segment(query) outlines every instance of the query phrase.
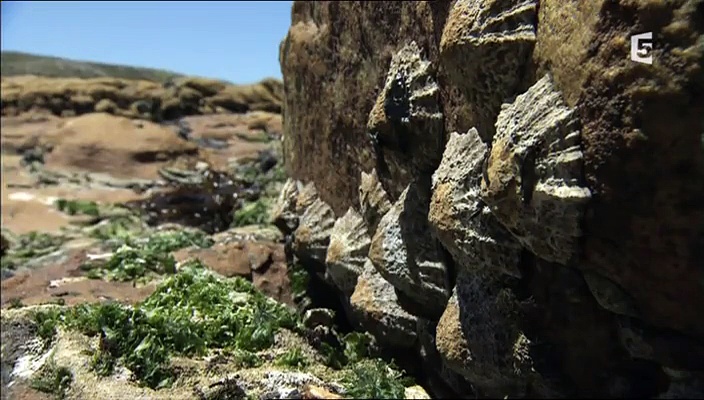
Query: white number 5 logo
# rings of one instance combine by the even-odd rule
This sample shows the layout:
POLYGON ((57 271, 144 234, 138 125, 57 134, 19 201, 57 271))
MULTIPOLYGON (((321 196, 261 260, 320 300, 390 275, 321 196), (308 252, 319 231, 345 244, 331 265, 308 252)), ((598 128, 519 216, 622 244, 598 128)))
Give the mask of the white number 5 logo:
POLYGON ((652 64, 653 58, 651 53, 653 46, 653 32, 647 32, 631 36, 631 48, 630 57, 632 61, 648 64, 652 64))

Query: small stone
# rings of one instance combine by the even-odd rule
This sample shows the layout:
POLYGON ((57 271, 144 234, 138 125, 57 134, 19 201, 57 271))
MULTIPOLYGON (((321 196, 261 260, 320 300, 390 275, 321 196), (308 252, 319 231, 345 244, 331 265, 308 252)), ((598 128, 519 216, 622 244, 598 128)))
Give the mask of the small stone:
POLYGON ((305 399, 315 400, 334 399, 342 399, 344 398, 340 395, 332 392, 322 387, 314 385, 306 385, 303 390, 302 398, 305 399))
POLYGON ((422 386, 418 385, 413 385, 415 386, 406 387, 404 391, 404 395, 405 399, 431 399, 430 395, 426 391, 422 386))

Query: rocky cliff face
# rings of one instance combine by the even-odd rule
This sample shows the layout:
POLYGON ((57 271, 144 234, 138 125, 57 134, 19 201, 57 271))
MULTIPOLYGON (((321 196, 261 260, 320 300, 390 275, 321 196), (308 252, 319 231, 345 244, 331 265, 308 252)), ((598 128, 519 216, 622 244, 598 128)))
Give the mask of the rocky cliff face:
POLYGON ((444 387, 455 393, 489 396, 617 396, 680 397, 704 395, 704 178, 704 0, 457 0, 450 2, 294 2, 290 31, 279 48, 285 91, 284 116, 286 169, 294 179, 280 197, 279 224, 291 235, 297 257, 323 266, 328 283, 336 286, 354 324, 368 330, 389 346, 413 350, 429 367, 425 373, 436 394, 444 387), (653 65, 630 61, 631 34, 654 32, 653 65))

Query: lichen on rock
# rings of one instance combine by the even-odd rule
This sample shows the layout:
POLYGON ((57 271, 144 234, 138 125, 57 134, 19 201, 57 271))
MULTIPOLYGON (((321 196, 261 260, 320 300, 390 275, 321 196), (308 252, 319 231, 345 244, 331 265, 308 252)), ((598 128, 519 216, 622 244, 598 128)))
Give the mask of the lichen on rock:
POLYGON ((422 50, 414 40, 400 49, 392 58, 384 85, 369 116, 367 128, 375 144, 376 157, 383 169, 378 172, 391 197, 395 199, 417 174, 432 172, 441 158, 444 128, 443 116, 438 103, 439 89, 434 77, 435 72, 431 63, 422 57, 422 50))
POLYGON ((327 272, 335 284, 345 295, 350 296, 354 291, 357 282, 357 278, 362 272, 365 264, 368 260, 368 253, 371 242, 364 219, 351 207, 344 216, 336 220, 330 232, 330 241, 327 252, 326 259, 327 272))
POLYGON ((440 59, 453 85, 457 86, 464 94, 467 100, 475 107, 478 114, 478 129, 484 140, 491 141, 494 119, 502 103, 513 94, 521 80, 523 71, 535 44, 536 0, 490 0, 484 1, 460 0, 455 2, 450 11, 440 40, 440 59))
POLYGON ((431 234, 423 204, 427 204, 421 188, 414 183, 408 186, 397 201, 381 220, 370 246, 369 257, 376 269, 395 287, 417 303, 422 306, 426 315, 439 317, 449 296, 450 285, 447 265, 434 238, 431 234))
POLYGON ((590 190, 582 183, 583 155, 580 146, 580 132, 577 118, 573 110, 566 105, 549 75, 545 75, 525 93, 519 96, 510 104, 503 105, 496 124, 496 131, 482 184, 481 195, 499 221, 525 246, 538 256, 548 261, 567 264, 579 254, 578 240, 582 233, 581 224, 586 204, 591 198, 590 190))
POLYGON ((479 183, 482 173, 482 167, 488 148, 481 140, 475 128, 464 134, 452 133, 447 143, 441 164, 433 175, 432 196, 428 218, 430 225, 438 239, 462 267, 474 270, 493 270, 520 278, 520 272, 518 268, 521 247, 511 235, 498 222, 481 200, 479 183))

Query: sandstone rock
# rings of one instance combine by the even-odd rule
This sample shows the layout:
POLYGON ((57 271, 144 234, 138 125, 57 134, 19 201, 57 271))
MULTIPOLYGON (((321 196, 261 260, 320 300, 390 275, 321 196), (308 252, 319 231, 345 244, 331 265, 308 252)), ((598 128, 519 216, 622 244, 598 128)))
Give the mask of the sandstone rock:
POLYGON ((704 293, 701 280, 704 216, 700 202, 704 195, 704 185, 691 183, 704 181, 704 155, 701 150, 702 115, 704 111, 704 102, 695 94, 704 89, 701 37, 702 4, 698 1, 613 1, 599 0, 590 2, 547 0, 540 2, 538 36, 534 59, 540 71, 550 72, 569 106, 577 110, 581 125, 585 178, 593 197, 583 223, 583 266, 615 282, 633 297, 642 316, 648 323, 678 330, 704 340, 704 293), (653 31, 653 67, 629 61, 631 34, 653 31))
POLYGON ((371 263, 371 261, 367 261, 364 270, 358 279, 354 292, 350 299, 353 318, 362 328, 370 332, 380 344, 408 348, 412 348, 415 344, 417 339, 416 328, 417 318, 402 309, 398 302, 394 287, 381 276, 371 263))
POLYGON ((166 161, 181 156, 193 156, 198 154, 197 146, 177 137, 169 128, 145 121, 143 128, 136 128, 130 119, 101 113, 84 115, 66 120, 62 126, 55 130, 46 133, 46 141, 54 149, 45 156, 46 168, 78 170, 109 174, 117 178, 131 178, 158 179, 157 171, 166 161))
MULTIPOLYGON (((375 156, 366 128, 370 113, 385 82, 391 59, 403 47, 413 41, 425 51, 424 58, 437 65, 438 40, 450 3, 436 2, 328 2, 314 3, 296 2, 293 7, 291 26, 286 37, 281 43, 279 57, 284 77, 286 118, 284 150, 287 171, 296 179, 316 182, 322 197, 340 217, 351 206, 357 207, 360 172, 375 168, 375 156)), ((466 126, 469 106, 453 90, 441 104, 448 129, 466 131, 472 124, 466 126)))
POLYGON ((514 94, 536 41, 536 0, 459 0, 454 3, 445 23, 440 44, 440 57, 452 83, 462 91, 469 102, 475 105, 479 114, 478 129, 483 139, 490 141, 493 134, 493 124, 502 102, 514 94))
POLYGON ((237 240, 223 240, 219 237, 220 241, 208 248, 189 247, 177 251, 172 254, 178 263, 191 259, 198 259, 210 269, 225 277, 233 277, 238 276, 251 280, 255 287, 268 296, 288 305, 293 305, 291 286, 288 278, 286 260, 282 244, 256 238, 250 238, 251 241, 237 240))
POLYGON ((577 257, 581 230, 580 226, 586 204, 590 198, 590 191, 581 183, 582 163, 583 156, 580 147, 580 133, 574 112, 565 105, 559 93, 555 90, 551 77, 547 74, 525 93, 517 97, 513 103, 502 106, 496 125, 496 132, 487 165, 487 171, 482 182, 482 196, 498 219, 518 240, 535 254, 546 260, 566 264, 577 257))
POLYGON ((335 284, 346 296, 350 296, 353 292, 357 282, 357 277, 361 274, 368 257, 370 238, 367 231, 367 227, 362 218, 354 209, 350 208, 344 216, 336 220, 330 232, 330 241, 327 252, 326 259, 327 272, 335 284))
POLYGON ((371 242, 369 257, 374 266, 392 285, 422 306, 426 314, 437 317, 441 314, 449 295, 449 278, 446 264, 434 239, 431 235, 424 211, 422 195, 418 186, 411 183, 398 200, 381 220, 378 228, 371 242))
POLYGON ((446 146, 442 161, 433 176, 432 188, 433 192, 428 217, 429 222, 438 239, 452 255, 461 268, 468 268, 472 270, 493 270, 517 277, 521 276, 518 267, 521 247, 499 223, 480 199, 479 181, 482 175, 482 164, 486 156, 487 148, 482 142, 475 128, 464 134, 452 133, 446 146))
POLYGON ((182 249, 177 251, 173 254, 176 261, 181 262, 194 258, 201 260, 206 265, 211 269, 226 277, 233 277, 237 276, 250 278, 252 272, 248 257, 248 250, 246 244, 242 242, 231 242, 229 243, 216 243, 212 247, 206 248, 195 247, 182 249))
POLYGON ((109 99, 102 99, 96 103, 94 108, 96 113, 97 112, 104 113, 109 113, 113 114, 117 111, 118 107, 114 102, 109 99))
POLYGON ((369 235, 371 236, 375 233, 380 220, 388 211, 392 205, 387 194, 378 178, 376 169, 372 169, 370 173, 361 172, 361 183, 359 189, 359 201, 362 216, 368 228, 369 235))
POLYGON ((294 233, 293 251, 302 259, 311 259, 321 263, 325 262, 327 250, 330 240, 330 232, 335 222, 335 216, 332 210, 326 203, 317 198, 302 214, 300 218, 299 225, 294 233))
POLYGON ((15 271, 13 275, 2 281, 0 288, 0 304, 7 307, 14 299, 21 300, 24 305, 31 305, 51 303, 60 298, 65 304, 69 305, 110 299, 127 303, 135 303, 141 301, 153 292, 156 287, 156 283, 152 282, 142 285, 136 285, 131 282, 118 282, 87 278, 81 268, 87 260, 87 254, 102 253, 101 245, 94 242, 75 248, 62 248, 44 256, 35 258, 15 271))
POLYGON ((528 383, 535 374, 529 352, 530 341, 520 329, 515 318, 519 305, 510 290, 501 287, 495 275, 487 274, 473 274, 460 272, 456 288, 437 326, 436 341, 438 350, 449 367, 466 377, 481 395, 492 397, 505 396, 526 396, 528 383))
POLYGON ((434 78, 434 72, 431 63, 423 58, 422 49, 412 40, 397 52, 391 61, 384 86, 369 116, 367 127, 375 144, 376 157, 379 162, 379 176, 392 199, 397 199, 406 186, 420 173, 432 172, 439 162, 442 152, 443 130, 443 118, 438 105, 439 88, 434 78))
MULTIPOLYGON (((160 82, 136 79, 125 79, 114 77, 92 77, 87 79, 72 77, 43 77, 43 71, 28 71, 27 76, 3 76, 2 85, 2 115, 12 115, 31 110, 49 111, 56 115, 67 114, 79 115, 89 113, 95 110, 100 112, 107 111, 105 100, 112 102, 113 113, 133 118, 145 114, 156 120, 172 120, 184 115, 204 113, 208 110, 219 109, 227 113, 257 110, 280 112, 283 94, 281 81, 271 79, 265 79, 257 83, 248 85, 234 85, 211 79, 188 77, 178 78, 170 88, 165 88, 160 82)), ((24 62, 22 68, 33 65, 44 62, 24 62)))

